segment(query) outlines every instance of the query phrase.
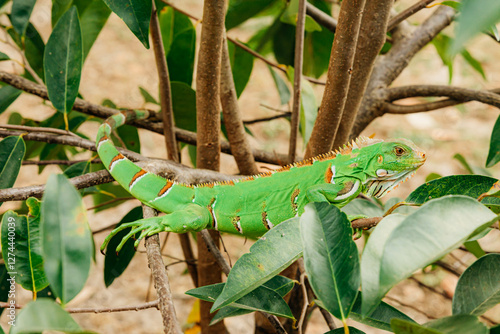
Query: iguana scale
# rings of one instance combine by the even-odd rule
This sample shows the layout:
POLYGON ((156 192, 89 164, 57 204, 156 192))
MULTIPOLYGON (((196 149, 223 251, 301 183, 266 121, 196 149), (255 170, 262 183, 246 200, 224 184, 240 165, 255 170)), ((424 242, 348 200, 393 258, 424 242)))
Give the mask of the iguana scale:
POLYGON ((130 120, 148 118, 148 111, 124 111, 109 118, 101 125, 98 131, 96 144, 98 153, 104 165, 115 179, 129 192, 143 203, 167 214, 163 216, 145 219, 121 225, 110 234, 103 243, 102 250, 116 233, 129 227, 132 229, 117 248, 118 252, 126 240, 137 233, 141 235, 136 241, 136 247, 142 238, 159 232, 168 231, 181 233, 189 231, 199 231, 206 228, 253 237, 261 236, 274 226, 285 220, 303 213, 306 204, 313 201, 326 201, 337 206, 342 207, 361 193, 379 198, 413 175, 415 170, 425 162, 425 153, 411 142, 403 139, 386 142, 362 137, 338 150, 286 166, 276 170, 240 179, 194 185, 181 184, 146 171, 123 156, 116 148, 110 138, 112 131, 130 120))

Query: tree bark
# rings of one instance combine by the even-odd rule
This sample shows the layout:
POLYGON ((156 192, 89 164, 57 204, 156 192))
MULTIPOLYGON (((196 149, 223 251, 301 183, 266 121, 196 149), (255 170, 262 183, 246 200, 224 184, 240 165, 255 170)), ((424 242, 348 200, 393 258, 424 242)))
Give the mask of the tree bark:
MULTIPOLYGON (((215 0, 205 0, 203 10, 203 21, 198 62, 196 81, 197 125, 197 167, 213 170, 219 170, 220 160, 220 120, 219 107, 220 68, 224 32, 225 6, 225 1, 215 0)), ((207 248, 202 236, 198 233, 197 241, 198 247, 198 282, 200 286, 204 286, 221 282, 221 271, 216 261, 207 248)), ((200 300, 200 326, 203 334, 215 334, 227 332, 223 320, 210 327, 210 322, 213 317, 210 312, 213 303, 200 300)), ((219 248, 219 232, 211 230, 210 234, 219 248)))
POLYGON ((349 87, 347 98, 338 131, 333 144, 333 149, 340 147, 347 142, 357 114, 360 105, 370 78, 376 59, 386 40, 387 25, 394 0, 381 0, 379 1, 367 1, 364 8, 353 67, 353 72, 349 87))
POLYGON ((347 92, 349 86, 356 47, 365 0, 342 1, 339 17, 339 20, 333 44, 325 89, 322 101, 315 123, 306 151, 305 157, 308 158, 330 151, 341 119, 347 96, 347 92))
POLYGON ((225 125, 232 154, 237 164, 240 174, 245 175, 253 175, 258 174, 258 170, 255 161, 250 145, 247 139, 245 130, 238 104, 231 67, 228 48, 227 39, 224 38, 222 49, 221 76, 220 97, 225 125))

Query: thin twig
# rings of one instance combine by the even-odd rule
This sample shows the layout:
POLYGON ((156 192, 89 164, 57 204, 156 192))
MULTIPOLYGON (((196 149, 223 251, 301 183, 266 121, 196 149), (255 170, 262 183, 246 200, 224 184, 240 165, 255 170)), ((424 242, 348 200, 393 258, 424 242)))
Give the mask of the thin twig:
POLYGON ((351 223, 353 228, 368 229, 373 227, 377 225, 383 218, 384 217, 372 217, 368 218, 364 218, 353 220, 351 223))
POLYGON ((277 115, 268 117, 260 118, 252 120, 244 121, 242 122, 246 125, 249 125, 272 120, 290 117, 291 116, 291 112, 287 112, 280 115, 277 115))
POLYGON ((74 160, 40 160, 42 161, 35 160, 24 160, 22 161, 22 165, 34 165, 38 166, 51 165, 65 165, 70 166, 79 163, 84 162, 97 163, 95 164, 101 163, 101 159, 96 158, 89 161, 88 159, 74 160))
POLYGON ((304 297, 304 300, 301 314, 299 320, 297 324, 299 334, 303 334, 303 325, 307 312, 309 306, 309 302, 308 300, 306 284, 305 279, 306 275, 305 271, 301 273, 300 278, 300 283, 304 297))
POLYGON ((301 102, 301 84, 303 64, 304 41, 306 9, 306 0, 299 0, 298 12, 297 15, 295 39, 294 64, 293 100, 292 108, 290 132, 288 158, 289 163, 295 162, 296 155, 297 139, 298 135, 300 114, 301 102))
POLYGON ((392 301, 397 303, 402 306, 413 310, 418 312, 430 319, 436 319, 436 317, 432 315, 431 315, 424 311, 419 309, 414 306, 403 302, 397 299, 386 295, 385 298, 392 301))
MULTIPOLYGON (((158 308, 158 300, 134 306, 111 307, 99 308, 88 307, 86 308, 67 308, 64 310, 70 313, 108 313, 130 311, 137 311, 152 308, 158 308)), ((9 302, 0 302, 0 308, 4 309, 12 306, 9 302)), ((16 304, 13 306, 17 309, 21 309, 25 306, 23 305, 16 304)))
POLYGON ((104 308, 90 308, 92 307, 84 308, 70 308, 64 309, 70 313, 109 313, 114 312, 133 311, 137 311, 152 308, 158 308, 158 300, 153 301, 142 304, 133 306, 114 307, 104 308))
POLYGON ((400 23, 424 8, 429 4, 433 2, 435 0, 422 0, 418 1, 414 4, 403 11, 399 13, 390 20, 387 29, 387 31, 391 31, 400 23))
MULTIPOLYGON (((177 318, 170 289, 168 276, 163 261, 160 248, 159 236, 156 234, 146 238, 145 243, 148 260, 148 263, 152 273, 155 288, 159 299, 158 306, 162 316, 164 328, 164 332, 170 334, 179 334, 183 333, 177 318)), ((143 205, 143 212, 144 218, 156 217, 156 211, 148 206, 143 205)))
POLYGON ((337 21, 329 15, 319 9, 310 3, 306 3, 306 13, 322 26, 326 28, 332 32, 335 33, 337 25, 337 21))
POLYGON ((108 205, 116 202, 130 200, 134 200, 137 198, 133 197, 123 197, 121 198, 115 198, 105 202, 99 204, 91 207, 87 208, 88 212, 90 210, 92 210, 108 205))
POLYGON ((215 244, 213 240, 208 231, 208 230, 205 229, 200 232, 200 234, 203 238, 209 250, 219 265, 222 271, 226 276, 230 274, 229 273, 231 269, 229 265, 225 260, 222 254, 219 249, 215 244))
POLYGON ((157 14, 156 6, 154 1, 151 2, 153 7, 151 17, 150 26, 152 42, 159 80, 160 96, 161 112, 163 124, 163 132, 165 143, 167 150, 168 159, 179 163, 179 158, 178 145, 175 138, 174 121, 172 102, 172 96, 170 86, 170 81, 166 58, 161 32, 160 26, 157 14))
POLYGON ((4 124, 0 124, 0 128, 7 129, 15 130, 19 130, 29 132, 37 132, 52 133, 62 135, 68 135, 73 136, 78 138, 82 138, 81 137, 69 131, 59 129, 55 128, 43 127, 36 127, 17 125, 4 124))

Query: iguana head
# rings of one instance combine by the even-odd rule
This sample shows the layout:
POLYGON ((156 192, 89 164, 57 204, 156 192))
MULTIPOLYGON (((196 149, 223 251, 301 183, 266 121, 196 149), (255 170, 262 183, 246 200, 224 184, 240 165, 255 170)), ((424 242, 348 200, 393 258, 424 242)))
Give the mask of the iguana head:
POLYGON ((380 198, 406 180, 410 177, 414 175, 416 169, 423 165, 426 159, 425 153, 412 142, 405 139, 398 139, 396 140, 377 143, 378 147, 370 161, 367 170, 367 179, 365 183, 363 192, 369 196, 380 198))

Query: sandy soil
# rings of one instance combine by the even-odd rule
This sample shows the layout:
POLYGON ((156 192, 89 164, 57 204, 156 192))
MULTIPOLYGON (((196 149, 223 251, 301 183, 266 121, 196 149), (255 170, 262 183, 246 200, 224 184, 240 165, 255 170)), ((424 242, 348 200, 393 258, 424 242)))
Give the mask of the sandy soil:
MULTIPOLYGON (((386 115, 376 120, 363 133, 367 135, 375 134, 380 138, 405 137, 413 140, 427 152, 428 160, 415 177, 391 193, 389 197, 404 197, 424 181, 431 171, 443 175, 466 173, 463 167, 451 157, 456 153, 464 155, 472 165, 483 166, 487 155, 489 138, 498 112, 492 107, 470 102, 462 108, 449 108, 433 112, 403 116, 386 115)), ((90 53, 83 70, 81 93, 87 101, 98 103, 107 98, 122 107, 136 108, 145 106, 137 86, 142 86, 154 95, 157 90, 157 80, 152 50, 145 50, 117 17, 113 14, 90 53)), ((103 257, 99 254, 83 291, 67 307, 107 307, 142 304, 148 294, 153 300, 155 293, 150 283, 150 274, 144 252, 138 252, 126 272, 107 289, 103 282, 103 257)), ((161 318, 156 310, 103 314, 80 314, 74 316, 82 327, 102 333, 158 333, 162 331, 161 318)), ((500 44, 493 43, 486 37, 480 37, 471 42, 469 50, 483 64, 488 80, 484 80, 459 58, 456 62, 453 85, 482 89, 500 87, 500 44)), ((256 59, 252 77, 239 102, 245 120, 275 114, 260 105, 280 107, 277 93, 269 73, 262 63, 256 59)), ((420 312, 392 300, 387 300, 420 322, 427 321, 427 316, 438 317, 450 314, 451 305, 449 301, 419 288, 415 283, 405 282, 393 289, 389 296, 424 311, 420 312)), ((419 84, 448 84, 448 73, 432 46, 427 46, 411 63, 397 81, 396 85, 419 84)), ((272 151, 286 152, 289 126, 285 120, 277 120, 265 124, 250 126, 256 137, 252 139, 253 146, 272 151)), ((193 286, 182 264, 168 267, 176 310, 181 323, 185 323, 195 300, 183 294, 193 286)), ((0 123, 6 123, 9 114, 16 111, 40 121, 54 112, 37 97, 23 95, 0 118, 0 123)), ((89 211, 89 219, 92 230, 116 221, 132 208, 138 205, 138 201, 131 201, 111 210, 95 214, 89 211)), ((38 176, 36 167, 23 167, 15 187, 44 183, 50 173, 59 173, 58 167, 47 168, 38 176)), ((46 41, 50 32, 50 0, 37 1, 33 21, 46 41)), ((437 271, 420 276, 426 283, 450 293, 454 290, 457 278, 442 271, 437 271)), ((162 137, 141 130, 142 153, 148 156, 165 157, 162 137)), ((247 251, 251 243, 237 237, 224 236, 224 241, 233 261, 247 251)), ((253 325, 253 315, 226 320, 231 333, 250 333, 253 325)), ((328 330, 318 312, 314 313, 307 333, 321 333, 328 330)), ((173 2, 201 17, 200 0, 178 0, 173 2)), ((175 258, 182 258, 176 235, 170 235, 165 253, 175 258)), ((233 173, 237 171, 232 157, 223 154, 222 172, 233 173)), ((486 249, 499 251, 497 230, 483 244, 486 249)), ((18 54, 8 45, 0 42, 0 50, 19 60, 18 54)), ((2 69, 20 73, 20 68, 11 62, 0 64, 2 69)), ((230 35, 246 40, 249 32, 243 28, 238 31, 231 31, 230 35)), ((81 129, 91 138, 95 137, 96 125, 90 124, 81 129)), ((463 262, 470 263, 474 260, 470 255, 454 252, 463 262)), ((487 313, 492 319, 500 320, 499 308, 487 313)), ((23 304, 29 301, 29 293, 20 293, 19 303, 23 304)), ((19 203, 5 203, 1 210, 16 207, 19 203)), ((427 16, 428 12, 419 14, 413 21, 418 21, 427 16)), ((489 171, 494 175, 500 176, 500 169, 496 167, 489 171)), ((379 332, 363 326, 358 327, 368 333, 379 332)), ((101 234, 95 238, 99 245, 105 235, 101 234)), ((459 260, 453 260, 453 264, 462 269, 459 260)), ((5 327, 6 319, 2 315, 0 322, 5 327)), ((400 6, 404 9, 410 1, 404 1, 400 6)), ((85 205, 92 206, 91 200, 86 198, 85 205)), ((316 87, 317 93, 321 97, 321 87, 316 87)), ((167 264, 176 260, 165 258, 167 264)), ((190 161, 185 154, 184 161, 190 161)))

